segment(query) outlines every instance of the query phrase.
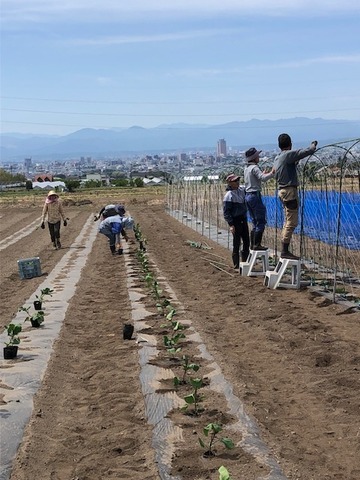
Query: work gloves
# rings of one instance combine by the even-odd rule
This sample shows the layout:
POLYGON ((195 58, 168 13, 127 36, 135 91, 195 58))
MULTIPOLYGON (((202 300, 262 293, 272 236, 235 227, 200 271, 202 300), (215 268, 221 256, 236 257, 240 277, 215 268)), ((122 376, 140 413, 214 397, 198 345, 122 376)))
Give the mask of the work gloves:
POLYGON ((66 218, 63 222, 64 227, 66 227, 67 226, 67 222, 66 218))
POLYGON ((45 224, 43 221, 40 226, 42 228, 40 229, 45 229, 45 224))

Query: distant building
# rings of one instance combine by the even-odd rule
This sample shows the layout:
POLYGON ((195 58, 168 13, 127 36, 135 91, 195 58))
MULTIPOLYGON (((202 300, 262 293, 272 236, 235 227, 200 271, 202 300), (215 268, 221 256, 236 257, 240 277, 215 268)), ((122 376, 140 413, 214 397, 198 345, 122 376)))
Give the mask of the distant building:
POLYGON ((155 177, 143 178, 143 179, 144 186, 154 186, 165 185, 165 181, 164 178, 155 177))
POLYGON ((34 182, 53 182, 53 175, 51 174, 36 174, 34 177, 34 182))
POLYGON ((110 180, 108 176, 95 173, 97 174, 86 174, 86 179, 81 180, 81 183, 82 185, 90 181, 97 181, 102 183, 102 185, 107 186, 111 185, 110 184, 110 180))
POLYGON ((217 143, 217 157, 226 156, 227 154, 227 150, 226 143, 225 139, 219 139, 217 143))
POLYGON ((66 187, 65 188, 65 183, 61 181, 43 181, 37 182, 39 181, 33 181, 32 184, 33 189, 49 190, 64 191, 66 187))
POLYGON ((30 173, 29 172, 32 166, 32 158, 25 158, 24 161, 24 165, 26 173, 30 173))

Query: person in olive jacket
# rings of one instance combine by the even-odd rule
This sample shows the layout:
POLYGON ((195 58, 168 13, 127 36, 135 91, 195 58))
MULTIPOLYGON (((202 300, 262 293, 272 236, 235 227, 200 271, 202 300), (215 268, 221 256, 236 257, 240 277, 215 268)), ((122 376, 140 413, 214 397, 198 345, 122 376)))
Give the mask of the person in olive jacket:
POLYGON ((64 212, 62 203, 58 195, 54 190, 50 190, 45 201, 43 208, 42 215, 41 228, 45 230, 45 220, 47 219, 48 226, 52 244, 57 249, 61 249, 60 235, 61 219, 65 228, 67 225, 67 220, 64 212))

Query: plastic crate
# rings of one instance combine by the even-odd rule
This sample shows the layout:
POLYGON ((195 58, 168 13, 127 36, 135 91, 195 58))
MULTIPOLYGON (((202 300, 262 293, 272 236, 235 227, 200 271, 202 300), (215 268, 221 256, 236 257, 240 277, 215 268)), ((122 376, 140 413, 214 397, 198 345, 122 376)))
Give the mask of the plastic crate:
POLYGON ((40 258, 38 257, 33 257, 35 258, 22 259, 17 261, 18 265, 19 273, 21 279, 27 279, 35 277, 41 276, 41 271, 40 258))

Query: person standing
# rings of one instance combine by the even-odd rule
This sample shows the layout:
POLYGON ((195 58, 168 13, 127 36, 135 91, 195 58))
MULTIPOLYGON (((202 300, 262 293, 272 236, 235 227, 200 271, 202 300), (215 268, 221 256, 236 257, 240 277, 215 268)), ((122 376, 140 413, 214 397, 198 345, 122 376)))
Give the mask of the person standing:
POLYGON ((300 160, 307 157, 315 152, 318 142, 312 141, 310 147, 304 149, 292 150, 292 141, 290 135, 283 133, 278 136, 278 145, 281 151, 275 159, 274 165, 276 178, 278 186, 278 195, 284 210, 284 223, 282 233, 282 249, 280 254, 282 258, 298 260, 300 258, 289 252, 290 242, 294 231, 298 224, 299 199, 298 190, 298 185, 297 166, 300 160))
POLYGON ((67 220, 65 216, 62 203, 58 195, 54 190, 50 190, 45 201, 43 208, 42 215, 41 228, 45 230, 45 221, 47 217, 49 231, 52 243, 56 250, 61 248, 60 235, 61 219, 65 228, 67 225, 67 220))
POLYGON ((228 185, 223 201, 223 212, 224 218, 229 225, 233 238, 233 248, 232 257, 234 268, 239 268, 240 256, 240 250, 241 242, 242 240, 241 261, 244 262, 247 260, 249 253, 249 248, 250 244, 249 237, 249 232, 247 220, 247 210, 245 200, 245 188, 239 185, 240 177, 234 174, 227 175, 226 181, 228 185))
POLYGON ((262 200, 261 193, 261 183, 269 180, 275 176, 275 172, 274 167, 269 173, 265 173, 258 167, 260 151, 253 147, 245 152, 247 164, 244 171, 245 189, 245 197, 247 208, 253 224, 253 228, 250 233, 250 248, 254 250, 267 250, 268 247, 262 246, 261 243, 266 223, 266 208, 262 200))

